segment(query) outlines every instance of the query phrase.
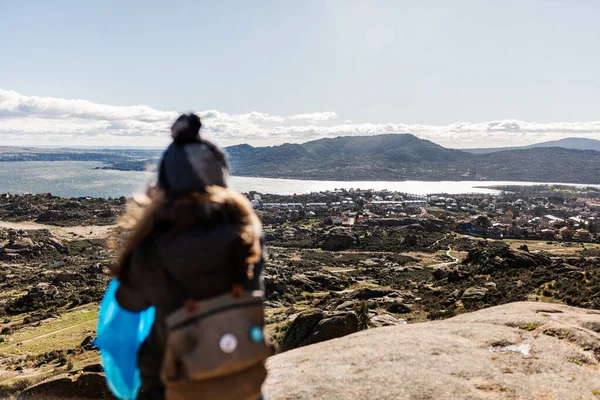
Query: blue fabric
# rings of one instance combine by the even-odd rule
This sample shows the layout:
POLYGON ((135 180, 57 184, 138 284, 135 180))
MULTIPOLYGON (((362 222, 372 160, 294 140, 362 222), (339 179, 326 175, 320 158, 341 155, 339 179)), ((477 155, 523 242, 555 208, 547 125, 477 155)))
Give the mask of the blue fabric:
POLYGON ((141 386, 140 372, 137 365, 137 354, 141 345, 148 336, 154 322, 155 312, 153 307, 141 312, 130 312, 120 307, 116 300, 116 292, 119 284, 117 279, 113 279, 110 283, 101 302, 98 318, 97 337, 94 344, 100 349, 101 359, 109 388, 116 397, 123 400, 135 400, 141 386))

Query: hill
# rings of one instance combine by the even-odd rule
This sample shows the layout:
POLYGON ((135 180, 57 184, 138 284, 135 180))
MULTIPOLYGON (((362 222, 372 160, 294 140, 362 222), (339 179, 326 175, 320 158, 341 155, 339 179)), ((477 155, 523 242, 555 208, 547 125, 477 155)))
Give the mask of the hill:
POLYGON ((509 150, 534 148, 545 147, 560 147, 568 149, 600 151, 600 140, 583 138, 566 138, 558 140, 543 142, 526 146, 509 147, 499 148, 485 148, 463 149, 463 151, 480 154, 509 150))
POLYGON ((311 141, 303 144, 289 144, 267 147, 236 146, 228 150, 233 175, 301 179, 342 180, 451 180, 497 180, 584 183, 600 183, 597 171, 600 166, 600 152, 552 147, 510 150, 485 154, 475 154, 458 150, 445 148, 430 141, 421 139, 409 134, 381 135, 357 137, 341 137, 311 141))
POLYGON ((145 171, 147 164, 156 164, 162 151, 161 149, 109 149, 55 148, 15 147, 4 146, 0 146, 0 162, 46 161, 94 161, 107 164, 101 169, 128 170, 132 170, 145 171))
POLYGON ((269 360, 269 375, 265 390, 267 398, 272 399, 482 399, 593 399, 600 394, 598 355, 600 351, 600 315, 597 311, 580 309, 562 305, 533 302, 520 302, 494 307, 440 321, 366 330, 349 336, 301 348, 278 355, 269 360))
MULTIPOLYGON (((476 153, 446 148, 427 140, 420 139, 410 134, 387 134, 370 136, 325 138, 300 144, 283 144, 278 146, 258 147, 243 144, 226 148, 233 175, 275 178, 326 180, 385 180, 392 181, 415 180, 440 181, 479 180, 551 182, 593 184, 600 184, 600 151, 575 149, 547 145, 476 153)), ((45 149, 0 147, 0 161, 96 161, 105 164, 97 168, 127 171, 145 171, 149 165, 157 165, 162 150, 152 149, 45 149)), ((596 141, 584 142, 580 139, 569 139, 560 143, 589 148, 596 141)))

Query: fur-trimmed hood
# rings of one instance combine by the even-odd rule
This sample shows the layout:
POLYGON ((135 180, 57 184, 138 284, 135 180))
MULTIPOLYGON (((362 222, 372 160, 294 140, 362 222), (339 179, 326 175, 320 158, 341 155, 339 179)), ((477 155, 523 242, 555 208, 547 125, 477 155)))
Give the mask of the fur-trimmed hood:
POLYGON ((154 235, 172 232, 179 232, 191 229, 211 229, 221 224, 236 225, 239 230, 239 237, 243 246, 247 248, 247 256, 244 261, 249 267, 260 261, 262 255, 261 242, 261 224, 248 199, 243 195, 231 189, 217 186, 208 186, 204 192, 197 192, 181 197, 168 197, 158 189, 149 190, 148 195, 137 197, 131 202, 125 215, 120 220, 121 233, 125 232, 125 236, 116 236, 111 239, 112 248, 120 248, 118 259, 112 270, 112 274, 120 279, 126 279, 126 271, 136 248, 146 240, 154 235))

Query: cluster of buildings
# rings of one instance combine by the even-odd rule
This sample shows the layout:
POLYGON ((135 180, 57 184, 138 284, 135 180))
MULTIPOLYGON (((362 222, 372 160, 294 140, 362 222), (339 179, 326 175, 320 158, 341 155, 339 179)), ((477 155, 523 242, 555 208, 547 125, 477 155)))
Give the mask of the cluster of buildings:
POLYGON ((428 203, 427 197, 410 195, 385 191, 363 191, 351 189, 347 191, 343 190, 329 191, 300 196, 291 196, 296 198, 301 197, 304 201, 280 201, 284 199, 289 200, 289 196, 277 196, 279 201, 272 201, 269 196, 256 193, 252 195, 251 201, 254 208, 267 213, 279 213, 300 214, 309 216, 327 216, 333 225, 345 225, 350 226, 357 222, 372 218, 396 216, 405 216, 416 213, 420 215, 428 203))
POLYGON ((599 240, 598 233, 600 229, 600 207, 598 207, 598 199, 587 199, 583 198, 552 201, 546 198, 517 199, 513 201, 509 201, 499 198, 490 198, 475 204, 469 204, 458 206, 461 210, 465 208, 470 211, 470 218, 457 218, 457 228, 459 232, 494 238, 538 239, 589 242, 595 242, 599 240))
POLYGON ((344 226, 350 226, 375 220, 412 217, 429 218, 442 218, 453 223, 458 232, 493 238, 525 238, 555 240, 597 241, 600 228, 600 199, 586 198, 574 198, 570 199, 538 197, 526 197, 520 198, 513 194, 497 195, 474 194, 449 196, 443 195, 419 196, 402 193, 385 191, 336 190, 296 196, 281 196, 252 194, 251 199, 253 207, 263 213, 292 218, 321 218, 328 224, 344 226))

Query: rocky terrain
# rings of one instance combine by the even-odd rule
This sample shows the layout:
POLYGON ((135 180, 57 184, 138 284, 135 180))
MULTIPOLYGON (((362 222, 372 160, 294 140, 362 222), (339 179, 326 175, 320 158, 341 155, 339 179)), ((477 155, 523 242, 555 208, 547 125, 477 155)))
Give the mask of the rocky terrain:
POLYGON ((124 196, 117 199, 89 198, 67 199, 54 196, 49 194, 28 195, 20 195, 4 194, 0 195, 0 221, 18 222, 27 221, 60 226, 110 225, 115 223, 117 217, 123 210, 127 200, 124 196))
POLYGON ((98 358, 90 342, 93 340, 97 305, 109 280, 106 268, 111 258, 106 248, 104 239, 93 239, 72 235, 68 238, 60 237, 45 229, 20 230, 0 228, 0 398, 16 391, 33 381, 73 368, 74 364, 90 362, 98 358))
POLYGON ((276 325, 274 336, 283 351, 366 328, 441 319, 487 307, 525 300, 550 301, 600 310, 600 272, 596 255, 588 250, 572 252, 572 247, 561 248, 559 244, 546 245, 549 251, 529 251, 515 243, 472 239, 441 232, 428 232, 424 225, 430 225, 431 221, 404 227, 320 230, 284 229, 271 237, 269 242, 287 246, 294 237, 307 248, 272 248, 271 260, 266 269, 266 283, 270 321, 276 325))
MULTIPOLYGON (((600 348, 600 311, 536 302, 518 302, 465 314, 446 320, 368 330, 322 343, 282 353, 271 358, 268 363, 269 376, 264 389, 266 399, 424 399, 594 399, 600 396, 600 385, 598 380, 600 348)), ((18 400, 114 399, 107 389, 99 366, 93 365, 82 370, 64 374, 25 390, 18 400)))
MULTIPOLYGON (((401 390, 388 382, 394 370, 368 367, 367 361, 376 365, 407 358, 408 366, 423 361, 421 372, 425 376, 436 365, 445 365, 454 359, 473 364, 478 357, 510 359, 512 352, 491 352, 488 347, 511 347, 531 336, 539 343, 552 339, 563 344, 581 340, 572 329, 567 333, 555 327, 549 328, 533 319, 514 323, 509 328, 501 317, 496 325, 481 321, 472 311, 529 300, 522 312, 505 305, 506 318, 525 313, 541 301, 600 310, 600 271, 598 267, 599 246, 595 244, 552 243, 486 240, 455 234, 446 220, 429 217, 406 219, 401 223, 382 223, 333 228, 318 219, 302 218, 294 222, 279 223, 265 219, 265 238, 269 255, 265 271, 267 332, 282 354, 271 361, 270 398, 333 398, 327 391, 307 392, 308 384, 295 386, 285 376, 295 379, 306 363, 312 370, 317 352, 332 365, 348 363, 347 367, 331 367, 348 372, 347 398, 394 398, 386 390, 401 390), (361 349, 376 348, 382 341, 394 351, 379 351, 357 362, 361 349), (361 332, 366 332, 328 343, 340 350, 335 356, 318 345, 306 346, 361 332), (428 331, 431 336, 419 347, 414 342, 428 331), (362 388, 369 388, 382 396, 367 396, 362 388), (477 330, 470 338, 466 324, 477 330), (486 337, 499 337, 491 346, 486 337), (358 354, 347 350, 355 344, 358 354), (284 397, 284 388, 294 395, 284 397), (362 375, 366 384, 357 385, 362 375), (287 375, 277 372, 285 366, 287 375), (418 355, 409 349, 420 349, 418 355)), ((48 378, 62 380, 63 384, 49 383, 59 391, 69 387, 79 398, 101 398, 98 390, 85 397, 73 382, 97 382, 98 355, 92 344, 97 306, 108 281, 107 267, 114 256, 106 247, 106 237, 123 208, 125 200, 61 199, 48 195, 3 197, 0 206, 0 398, 13 398, 24 389, 48 378), (54 210, 61 216, 51 221, 40 221, 40 216, 54 210), (99 217, 110 209, 112 216, 99 217)), ((500 381, 484 369, 495 365, 488 360, 476 368, 439 380, 458 387, 470 379, 471 398, 531 398, 520 394, 535 381, 516 379, 527 371, 509 363, 498 368, 512 369, 500 381)), ((576 357, 554 369, 586 382, 587 376, 570 368, 595 369, 596 345, 592 340, 583 352, 591 362, 576 357)), ((577 311, 549 304, 564 312, 567 323, 595 331, 580 318, 597 318, 595 312, 577 311)), ((410 385, 398 392, 409 398, 454 398, 439 395, 442 386, 424 386, 423 392, 413 392, 410 385)), ((35 389, 24 398, 48 398, 49 390, 35 389)), ((400 369, 396 370, 398 383, 418 377, 400 369)), ((550 398, 560 398, 562 388, 549 388, 550 398)), ((583 398, 599 388, 586 386, 583 398)), ((559 312, 544 312, 554 318, 559 312)))
POLYGON ((287 352, 273 357, 268 364, 270 374, 265 389, 267 399, 415 399, 597 399, 600 395, 599 365, 600 349, 600 312, 554 304, 528 302, 508 304, 458 316, 447 320, 368 330, 339 339, 287 352))
POLYGON ((72 307, 97 301, 101 298, 108 280, 107 269, 110 256, 107 252, 103 239, 83 239, 63 240, 46 230, 28 230, 0 229, 0 258, 3 262, 0 268, 1 312, 8 316, 31 312, 51 312, 64 307, 72 307))

